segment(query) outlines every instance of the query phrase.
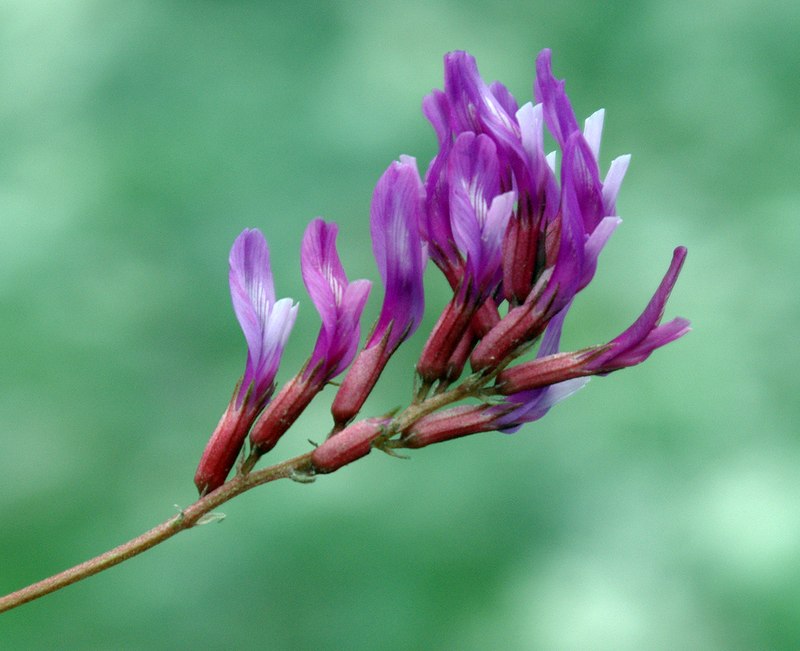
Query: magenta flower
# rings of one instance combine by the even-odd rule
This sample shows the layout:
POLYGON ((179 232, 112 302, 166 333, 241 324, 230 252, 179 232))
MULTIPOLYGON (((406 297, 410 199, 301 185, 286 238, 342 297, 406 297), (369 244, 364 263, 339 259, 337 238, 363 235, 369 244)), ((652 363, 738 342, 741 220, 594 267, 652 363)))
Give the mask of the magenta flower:
POLYGON ((283 350, 296 317, 297 307, 289 298, 276 301, 267 243, 260 231, 247 229, 237 237, 231 250, 229 279, 233 308, 245 336, 248 350, 245 370, 228 407, 204 450, 195 477, 195 483, 201 495, 223 484, 242 447, 248 431, 274 390, 274 380, 283 350))
POLYGON ((370 226, 375 258, 385 289, 384 300, 378 320, 365 345, 345 377, 332 405, 332 412, 338 427, 352 419, 360 409, 391 356, 402 342, 414 333, 422 318, 424 310, 424 293, 422 277, 426 258, 419 231, 419 224, 423 211, 425 193, 414 159, 403 155, 398 162, 392 163, 379 180, 373 194, 370 215, 370 226))

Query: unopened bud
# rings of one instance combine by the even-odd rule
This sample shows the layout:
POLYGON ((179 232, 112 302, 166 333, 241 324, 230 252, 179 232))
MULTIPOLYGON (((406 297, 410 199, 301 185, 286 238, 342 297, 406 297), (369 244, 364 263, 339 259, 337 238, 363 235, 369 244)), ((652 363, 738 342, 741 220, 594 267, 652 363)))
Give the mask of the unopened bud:
POLYGON ((373 441, 383 430, 386 421, 380 419, 366 419, 352 424, 328 439, 312 452, 311 461, 316 471, 322 473, 330 473, 354 461, 367 455, 371 450, 373 441))
POLYGON ((387 344, 391 331, 390 327, 383 338, 376 344, 361 351, 348 371, 335 397, 330 410, 338 427, 350 421, 359 411, 374 387, 384 368, 392 351, 387 351, 387 344))
POLYGON ((404 445, 409 448, 420 448, 429 445, 480 432, 497 429, 494 423, 499 414, 505 413, 502 408, 490 406, 485 405, 461 405, 426 416, 418 420, 411 428, 410 433, 403 437, 404 445))
POLYGON ((313 375, 308 379, 303 379, 301 372, 295 378, 288 382, 267 406, 254 425, 249 435, 252 450, 260 455, 270 451, 324 386, 314 379, 313 375))

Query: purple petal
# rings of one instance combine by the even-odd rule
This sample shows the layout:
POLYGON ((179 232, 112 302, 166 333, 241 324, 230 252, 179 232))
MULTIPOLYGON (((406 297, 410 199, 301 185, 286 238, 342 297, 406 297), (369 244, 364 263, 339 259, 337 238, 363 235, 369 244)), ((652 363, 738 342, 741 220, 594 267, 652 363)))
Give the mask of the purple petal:
POLYGON ((307 367, 308 372, 319 370, 323 382, 330 380, 347 367, 355 354, 360 338, 360 318, 372 284, 364 280, 349 283, 336 250, 335 242, 338 229, 335 224, 326 224, 322 219, 315 219, 307 226, 301 249, 301 265, 303 278, 310 296, 322 319, 322 326, 313 352, 307 367))
POLYGON ((579 289, 586 287, 592 279, 594 275, 598 258, 601 251, 604 247, 610 237, 622 221, 619 217, 611 216, 602 219, 586 241, 584 248, 584 260, 581 280, 579 284, 579 289))
POLYGON ((562 192, 567 193, 574 193, 586 233, 591 233, 605 215, 602 196, 602 186, 600 182, 597 165, 590 148, 583 136, 578 132, 574 132, 569 138, 564 150, 564 157, 561 170, 562 174, 562 192))
POLYGON ((654 350, 674 341, 690 331, 690 321, 679 317, 656 327, 638 344, 614 357, 613 364, 618 367, 629 367, 645 361, 654 350))
POLYGON ((474 58, 465 52, 457 51, 445 55, 445 90, 451 107, 454 130, 458 133, 469 131, 477 133, 487 133, 504 142, 518 141, 518 127, 513 117, 513 113, 509 114, 503 106, 508 100, 509 94, 500 102, 481 78, 474 58))
MULTIPOLYGON (((556 259, 553 268, 553 272, 548 284, 548 290, 545 295, 549 300, 555 291, 555 297, 552 311, 557 312, 572 299, 578 290, 583 277, 585 236, 582 212, 574 186, 567 173, 567 181, 562 189, 561 208, 560 240, 556 259)), ((575 142, 576 138, 582 138, 581 134, 577 133, 571 137, 570 142, 575 142)))
POLYGON ((393 349, 403 340, 414 332, 419 324, 424 310, 424 294, 422 280, 424 265, 423 245, 419 233, 419 224, 423 211, 424 191, 414 158, 402 157, 400 162, 393 162, 376 184, 371 207, 371 231, 374 255, 386 290, 383 306, 376 326, 365 347, 370 347, 380 342, 388 328, 392 327, 387 349, 393 349))
POLYGON ((604 119, 604 109, 600 109, 586 119, 584 125, 584 137, 591 151, 595 161, 599 161, 599 156, 601 141, 604 119))
POLYGON ((465 52, 450 52, 445 57, 445 92, 449 101, 452 128, 455 134, 466 132, 489 135, 498 147, 498 157, 504 165, 504 191, 513 188, 510 176, 512 168, 519 176, 522 170, 518 169, 520 162, 525 159, 521 145, 519 129, 515 116, 516 110, 509 112, 508 108, 516 108, 516 103, 505 88, 496 83, 492 90, 481 78, 474 58, 465 52))
POLYGON ((518 107, 516 100, 504 84, 498 81, 494 81, 489 85, 489 89, 492 95, 503 109, 507 115, 512 116, 516 114, 518 107))
POLYGON ((434 129, 441 148, 450 142, 452 135, 452 129, 450 123, 450 110, 447 96, 441 90, 435 89, 423 99, 422 107, 423 113, 430 122, 434 129))
POLYGON ((630 155, 624 155, 613 159, 603 182, 602 199, 605 216, 616 215, 616 198, 627 170, 630 162, 630 155))
POLYGON ((515 433, 522 425, 542 418, 556 404, 571 396, 582 388, 589 382, 590 378, 586 377, 580 377, 558 383, 541 389, 537 389, 508 396, 507 404, 519 404, 519 407, 499 417, 496 422, 496 427, 506 433, 515 433))
POLYGON ((482 295, 493 290, 500 281, 501 259, 503 237, 517 196, 513 191, 498 195, 500 185, 499 168, 495 144, 488 136, 463 133, 456 140, 449 162, 449 172, 451 223, 455 240, 468 262, 470 272, 482 295))
POLYGON ((536 100, 544 105, 544 119, 549 129, 563 150, 570 135, 579 130, 578 124, 571 106, 564 89, 565 84, 563 80, 558 80, 553 76, 551 68, 551 53, 549 49, 545 49, 538 55, 536 63, 536 77, 534 89, 536 100))
POLYGON ((480 263, 481 241, 481 233, 490 201, 499 193, 499 164, 494 143, 490 138, 484 135, 476 136, 472 133, 463 133, 457 138, 449 160, 449 174, 451 225, 456 243, 465 255, 472 255, 474 262, 480 263))

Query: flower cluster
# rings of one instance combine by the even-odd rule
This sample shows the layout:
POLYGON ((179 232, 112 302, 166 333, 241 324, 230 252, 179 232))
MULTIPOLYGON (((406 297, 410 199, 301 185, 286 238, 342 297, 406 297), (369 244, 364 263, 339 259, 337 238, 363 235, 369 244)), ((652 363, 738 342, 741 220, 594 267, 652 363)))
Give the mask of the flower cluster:
POLYGON ((329 437, 310 454, 309 473, 328 473, 367 454, 373 448, 416 448, 481 431, 512 431, 542 416, 555 404, 581 388, 592 377, 641 363, 656 349, 686 334, 690 324, 680 318, 661 324, 664 309, 687 252, 677 247, 667 273, 643 313, 630 327, 610 342, 573 352, 558 351, 562 325, 576 295, 592 281, 600 252, 620 222, 614 204, 629 162, 629 155, 614 159, 601 179, 599 157, 604 111, 596 111, 580 127, 563 86, 552 74, 550 52, 545 49, 537 58, 533 101, 521 106, 501 83, 485 84, 472 57, 463 51, 446 54, 444 88, 426 96, 422 108, 438 139, 439 150, 421 179, 415 159, 404 156, 389 166, 376 185, 369 214, 373 249, 384 288, 383 304, 377 321, 360 351, 360 318, 371 288, 367 280, 348 281, 335 247, 337 227, 316 218, 307 228, 301 248, 302 276, 323 323, 312 353, 302 369, 271 400, 278 363, 298 309, 289 299, 275 300, 267 243, 259 231, 247 230, 235 241, 230 258, 230 279, 234 310, 248 342, 246 370, 200 461, 194 481, 202 494, 224 484, 249 435, 250 453, 238 471, 245 472, 278 441, 321 389, 349 368, 332 403, 332 428, 329 437), (409 406, 396 415, 354 421, 393 353, 419 326, 424 311, 423 272, 428 258, 441 270, 454 292, 428 338, 417 364, 418 388, 409 406), (544 151, 545 126, 557 144, 561 159, 544 151), (522 357, 538 343, 533 360, 522 357))

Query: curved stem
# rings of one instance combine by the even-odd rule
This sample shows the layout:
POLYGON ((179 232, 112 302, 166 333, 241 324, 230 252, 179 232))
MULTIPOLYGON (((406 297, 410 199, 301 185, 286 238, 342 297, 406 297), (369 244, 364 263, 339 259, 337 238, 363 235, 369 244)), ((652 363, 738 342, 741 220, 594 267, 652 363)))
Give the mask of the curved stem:
POLYGON ((115 548, 71 568, 8 595, 0 599, 0 613, 7 611, 110 568, 161 543, 182 531, 194 527, 203 516, 234 497, 255 487, 278 479, 290 477, 310 468, 310 460, 311 452, 249 474, 239 473, 216 490, 202 497, 173 517, 150 530, 115 548))

